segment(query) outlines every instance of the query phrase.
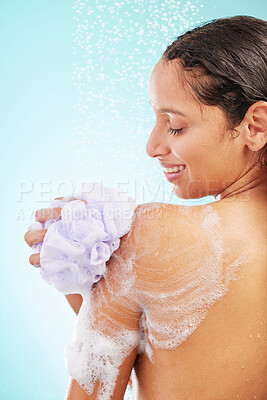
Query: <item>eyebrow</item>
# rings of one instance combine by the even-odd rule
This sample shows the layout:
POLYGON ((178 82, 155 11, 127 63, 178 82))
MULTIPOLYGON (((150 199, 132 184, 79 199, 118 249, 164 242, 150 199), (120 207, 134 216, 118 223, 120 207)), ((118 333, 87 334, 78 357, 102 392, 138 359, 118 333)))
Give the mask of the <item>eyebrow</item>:
MULTIPOLYGON (((160 113, 170 113, 176 115, 180 115, 185 117, 186 115, 180 111, 172 108, 155 108, 156 111, 160 113)), ((152 109, 154 109, 154 108, 150 100, 149 101, 150 106, 151 104, 152 109)))

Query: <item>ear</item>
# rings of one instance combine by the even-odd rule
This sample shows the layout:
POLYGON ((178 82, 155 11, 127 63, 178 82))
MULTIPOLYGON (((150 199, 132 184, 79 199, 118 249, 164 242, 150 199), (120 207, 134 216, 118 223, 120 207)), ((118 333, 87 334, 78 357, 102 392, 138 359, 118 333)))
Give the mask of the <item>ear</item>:
POLYGON ((255 151, 259 151, 264 147, 267 142, 267 102, 259 101, 252 104, 249 108, 243 120, 244 125, 245 129, 245 140, 246 144, 250 150, 255 151))

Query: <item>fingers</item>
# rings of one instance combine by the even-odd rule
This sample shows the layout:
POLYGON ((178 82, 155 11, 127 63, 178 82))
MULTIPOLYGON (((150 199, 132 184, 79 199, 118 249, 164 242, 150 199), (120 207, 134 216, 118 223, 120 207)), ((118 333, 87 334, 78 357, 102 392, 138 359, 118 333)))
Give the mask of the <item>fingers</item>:
MULTIPOLYGON (((25 240, 28 245, 31 246, 40 242, 43 241, 45 235, 47 231, 47 229, 41 229, 43 230, 39 230, 27 231, 24 237, 25 240)), ((30 256, 29 259, 30 264, 31 264, 36 267, 40 267, 40 253, 35 253, 30 256)))
POLYGON ((30 247, 34 244, 41 243, 39 242, 43 241, 45 235, 47 231, 47 229, 40 229, 42 230, 37 230, 27 231, 24 236, 24 239, 26 242, 30 247))
POLYGON ((50 219, 61 219, 61 209, 63 208, 57 207, 53 208, 50 208, 37 210, 35 214, 35 220, 39 222, 44 222, 50 219))
POLYGON ((40 267, 40 253, 35 253, 37 254, 32 254, 29 258, 29 260, 30 264, 31 264, 36 267, 40 267))
MULTIPOLYGON (((51 208, 40 209, 36 211, 35 216, 35 220, 39 222, 44 222, 51 219, 61 219, 61 213, 62 207, 55 207, 51 208)), ((47 231, 47 229, 42 229, 38 230, 27 231, 24 236, 24 239, 29 246, 31 247, 35 244, 42 242, 47 231)), ((36 267, 40 267, 40 253, 34 253, 29 258, 29 263, 36 267)), ((54 199, 56 200, 64 200, 66 201, 79 200, 73 197, 69 196, 65 197, 60 197, 54 199)), ((85 203, 88 203, 84 200, 81 200, 85 203)))

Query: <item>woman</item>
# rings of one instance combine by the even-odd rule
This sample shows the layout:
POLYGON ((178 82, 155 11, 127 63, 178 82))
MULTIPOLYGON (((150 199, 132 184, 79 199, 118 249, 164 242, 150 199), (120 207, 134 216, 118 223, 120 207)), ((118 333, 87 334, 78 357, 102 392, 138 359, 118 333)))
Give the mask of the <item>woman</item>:
MULTIPOLYGON (((157 118, 146 147, 148 155, 158 160, 167 180, 171 182, 176 195, 182 198, 198 198, 209 195, 215 196, 217 201, 205 206, 180 206, 160 203, 144 204, 137 207, 130 232, 122 238, 120 246, 108 262, 108 272, 93 289, 90 304, 83 304, 75 337, 66 350, 68 368, 72 378, 68 390, 68 399, 122 399, 132 370, 134 370, 134 392, 138 400, 193 399, 227 400, 236 398, 263 400, 267 398, 266 278, 267 166, 267 22, 247 16, 237 16, 213 21, 184 34, 170 45, 152 71, 149 84, 150 102, 157 118)), ((27 232, 26 240, 29 245, 41 241, 45 235, 44 231, 27 232)), ((82 300, 79 295, 68 295, 68 301, 78 314, 82 300)), ((60 209, 47 210, 37 220, 42 221, 52 216, 60 218, 60 209)), ((40 255, 31 255, 30 263, 39 265, 40 255)))

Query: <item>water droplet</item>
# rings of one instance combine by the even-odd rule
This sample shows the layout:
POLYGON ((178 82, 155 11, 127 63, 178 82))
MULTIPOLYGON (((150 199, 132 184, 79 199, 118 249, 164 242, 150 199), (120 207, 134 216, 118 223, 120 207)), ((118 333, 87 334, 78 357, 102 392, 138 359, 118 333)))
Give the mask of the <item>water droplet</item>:
POLYGON ((257 335, 257 336, 259 339, 261 335, 260 334, 259 332, 257 335))

